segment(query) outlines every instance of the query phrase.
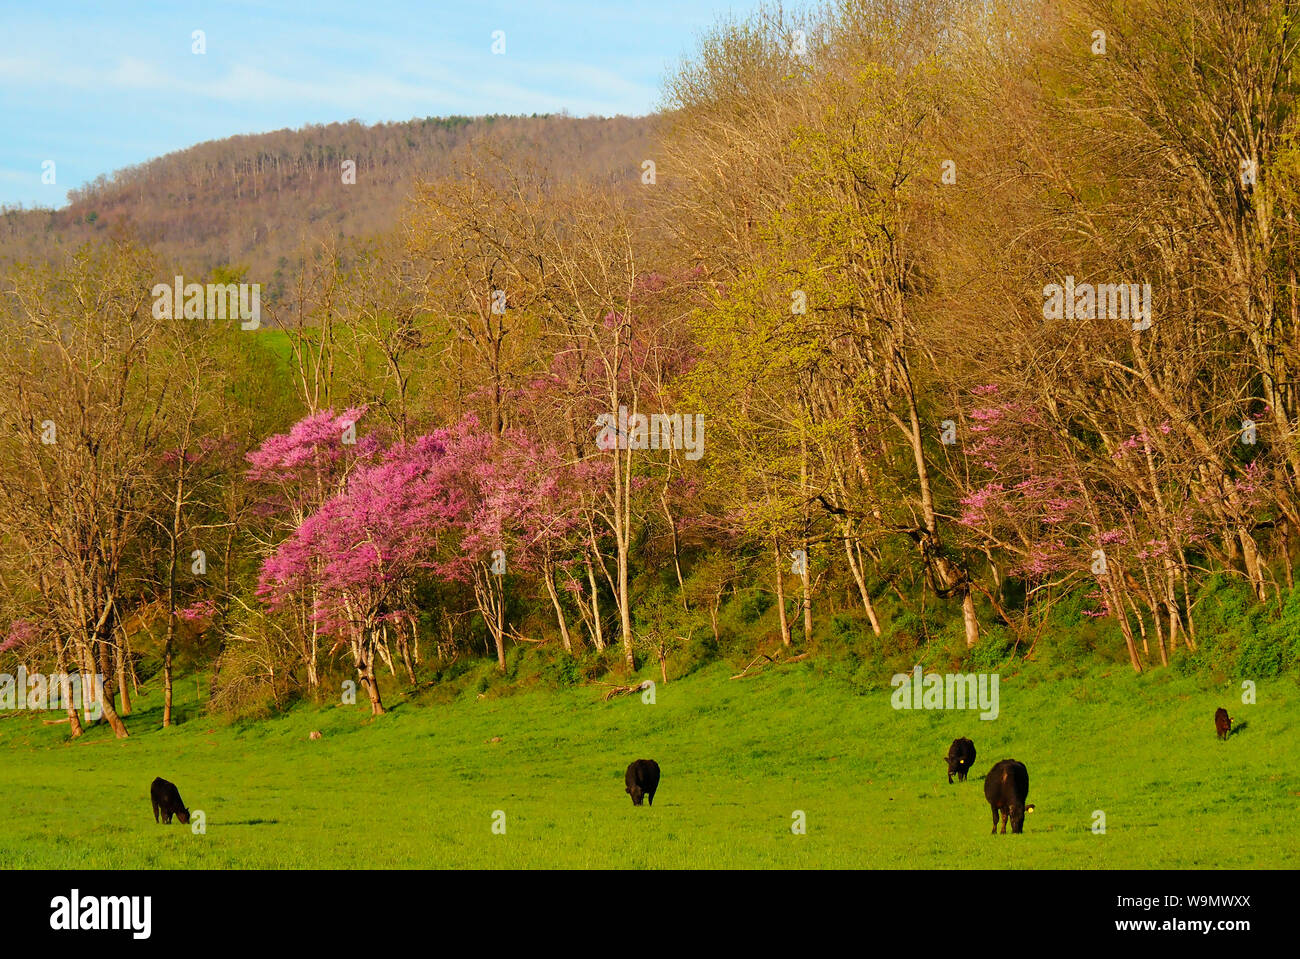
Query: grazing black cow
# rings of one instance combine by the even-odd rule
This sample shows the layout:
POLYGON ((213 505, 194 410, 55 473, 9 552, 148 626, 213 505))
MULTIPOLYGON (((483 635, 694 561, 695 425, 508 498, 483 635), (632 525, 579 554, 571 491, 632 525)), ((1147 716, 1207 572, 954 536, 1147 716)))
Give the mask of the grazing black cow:
POLYGON ((999 813, 1001 815, 1002 833, 1006 833, 1007 821, 1010 820, 1013 834, 1023 833, 1023 824, 1025 813, 1033 811, 1034 806, 1025 804, 1029 786, 1028 774, 1025 765, 1013 759, 1004 759, 995 765, 985 777, 985 795, 992 808, 993 824, 992 834, 998 834, 999 813))
POLYGON ((972 741, 967 738, 963 737, 953 741, 945 759, 948 766, 948 783, 952 784, 954 772, 958 777, 959 781, 965 781, 976 757, 976 751, 972 741))
POLYGON ((631 797, 634 805, 640 806, 644 797, 651 806, 660 778, 660 768, 654 760, 639 759, 631 763, 628 767, 625 775, 626 791, 631 797))
POLYGON ((181 824, 188 824, 190 819, 189 809, 185 807, 175 784, 161 778, 156 778, 151 785, 151 798, 156 824, 159 820, 159 815, 161 811, 163 824, 170 824, 174 814, 181 824))
POLYGON ((1221 740, 1225 740, 1230 734, 1232 721, 1225 708, 1219 707, 1215 714, 1215 725, 1217 737, 1221 740))

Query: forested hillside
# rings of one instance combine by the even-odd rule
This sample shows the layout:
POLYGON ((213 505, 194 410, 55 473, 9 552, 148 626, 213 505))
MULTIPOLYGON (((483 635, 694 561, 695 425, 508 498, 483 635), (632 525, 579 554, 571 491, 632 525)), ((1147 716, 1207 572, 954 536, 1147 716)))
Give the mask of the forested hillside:
MULTIPOLYGON (((645 120, 503 119, 324 128, 202 145, 83 190, 66 212, 9 214, 0 320, 0 508, 0 663, 104 674, 103 719, 125 737, 135 681, 160 674, 168 694, 178 671, 202 673, 209 709, 240 716, 349 694, 378 716, 395 689, 517 683, 667 683, 722 658, 742 673, 820 657, 827 673, 861 690, 885 688, 898 670, 1012 668, 1021 659, 1256 680, 1294 672, 1300 656, 1300 597, 1293 579, 1300 538, 1300 314, 1296 270, 1300 189, 1293 8, 1280 0, 992 1, 837 0, 822 11, 721 24, 666 81, 663 113, 645 120), (212 288, 171 292, 175 274, 195 283, 261 285, 261 315, 214 314, 212 288), (340 182, 340 159, 356 155, 357 184, 340 182), (288 232, 326 227, 289 247, 288 232)), ((66 709, 74 737, 85 717, 66 709)))
POLYGON ((273 275, 302 244, 326 238, 366 237, 391 229, 417 179, 453 170, 467 145, 477 139, 542 159, 550 169, 607 183, 628 179, 647 154, 652 122, 647 118, 489 117, 431 118, 367 126, 355 121, 211 141, 104 176, 83 188, 68 191, 68 205, 58 210, 0 209, 0 260, 55 256, 82 243, 128 232, 174 264, 198 273, 236 264, 263 278, 273 275), (344 183, 343 162, 355 164, 353 183, 344 183))

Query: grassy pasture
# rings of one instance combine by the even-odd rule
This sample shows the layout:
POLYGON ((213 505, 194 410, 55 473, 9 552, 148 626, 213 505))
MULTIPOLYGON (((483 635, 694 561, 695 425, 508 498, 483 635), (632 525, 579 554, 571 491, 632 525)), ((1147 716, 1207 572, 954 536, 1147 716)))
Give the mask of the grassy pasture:
POLYGON ((599 688, 536 689, 478 699, 471 690, 449 704, 392 699, 392 713, 373 721, 365 707, 299 705, 282 716, 254 723, 226 724, 200 714, 195 676, 178 683, 181 724, 160 730, 161 692, 142 688, 126 742, 97 727, 75 744, 37 713, 0 719, 0 868, 618 867, 623 868, 1291 868, 1300 845, 1300 691, 1291 677, 1260 684, 1257 706, 1241 705, 1238 689, 1164 671, 1137 678, 1120 667, 1050 681, 1029 671, 1002 676, 1000 717, 982 722, 974 712, 894 711, 888 689, 859 696, 808 661, 734 682, 722 662, 660 688, 653 706, 633 695, 602 703, 599 688), (1034 812, 1022 836, 989 837, 991 818, 980 780, 993 763, 1008 756, 1027 763, 1034 812), (190 809, 205 811, 206 834, 154 824, 147 789, 157 774, 176 782, 190 809), (664 774, 655 807, 634 808, 622 788, 625 765, 639 757, 657 759, 664 774), (979 754, 967 783, 948 786, 942 755, 959 734, 973 738, 979 754), (1224 704, 1242 728, 1227 743, 1215 741, 1212 716, 1224 704), (806 835, 791 833, 794 811, 806 815, 806 835), (1106 834, 1093 834, 1094 810, 1106 813, 1106 834), (505 834, 492 832, 495 812, 504 812, 505 834))

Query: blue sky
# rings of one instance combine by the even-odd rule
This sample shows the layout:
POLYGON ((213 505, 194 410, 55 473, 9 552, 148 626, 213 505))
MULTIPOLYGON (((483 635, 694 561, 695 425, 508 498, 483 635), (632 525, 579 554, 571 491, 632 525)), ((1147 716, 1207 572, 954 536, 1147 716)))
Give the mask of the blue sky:
POLYGON ((350 119, 375 122, 454 114, 561 112, 577 115, 647 114, 658 105, 661 78, 693 47, 700 33, 728 14, 743 16, 758 5, 757 0, 539 0, 530 3, 489 0, 317 0, 294 2, 95 0, 91 2, 26 3, 4 0, 0 15, 0 204, 62 206, 67 191, 111 171, 209 139, 350 119), (205 32, 206 54, 192 53, 194 30, 205 32), (53 159, 55 184, 42 184, 43 163, 53 159), (504 31, 505 54, 492 54, 494 31, 504 31))

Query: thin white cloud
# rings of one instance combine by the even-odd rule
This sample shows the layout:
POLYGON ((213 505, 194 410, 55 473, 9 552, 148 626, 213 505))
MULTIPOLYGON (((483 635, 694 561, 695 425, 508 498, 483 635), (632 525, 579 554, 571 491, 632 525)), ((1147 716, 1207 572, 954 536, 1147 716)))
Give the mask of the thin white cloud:
POLYGON ((188 96, 226 102, 273 106, 310 105, 330 107, 346 114, 379 111, 391 115, 481 111, 484 101, 500 103, 499 112, 532 111, 616 114, 636 111, 636 105, 652 102, 654 87, 629 81, 611 71, 584 63, 511 61, 494 72, 492 62, 460 65, 458 69, 425 67, 413 81, 379 73, 345 73, 321 68, 319 79, 302 79, 276 73, 240 62, 212 80, 190 80, 140 58, 126 56, 107 69, 83 66, 66 69, 19 58, 0 59, 0 77, 18 84, 100 92, 111 90, 188 96), (575 95, 572 90, 592 91, 575 95))

